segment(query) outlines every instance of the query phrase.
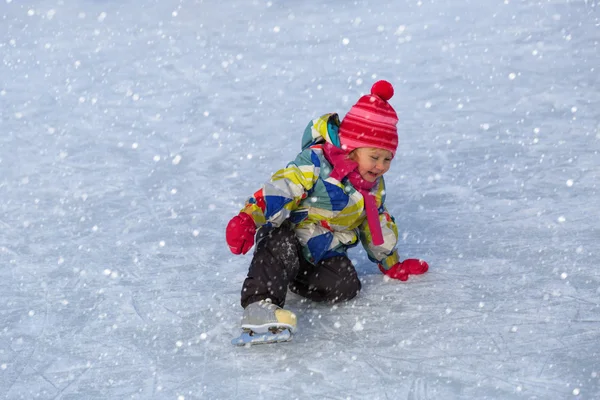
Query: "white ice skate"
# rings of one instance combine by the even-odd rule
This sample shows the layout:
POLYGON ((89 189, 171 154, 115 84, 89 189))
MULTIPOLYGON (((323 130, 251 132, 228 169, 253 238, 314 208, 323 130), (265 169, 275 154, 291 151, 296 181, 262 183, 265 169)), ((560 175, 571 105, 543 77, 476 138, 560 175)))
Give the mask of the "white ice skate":
POLYGON ((296 315, 290 311, 271 303, 270 299, 253 302, 245 308, 241 323, 242 335, 232 340, 232 344, 240 346, 249 345, 289 341, 292 339, 292 335, 296 330, 296 315))

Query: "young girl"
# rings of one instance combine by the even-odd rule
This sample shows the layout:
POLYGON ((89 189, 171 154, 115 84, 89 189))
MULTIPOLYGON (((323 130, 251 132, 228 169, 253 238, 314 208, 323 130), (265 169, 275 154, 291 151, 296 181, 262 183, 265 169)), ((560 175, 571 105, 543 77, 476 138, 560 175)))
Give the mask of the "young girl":
POLYGON ((337 114, 327 114, 310 122, 305 130, 302 142, 302 152, 285 168, 278 171, 257 191, 247 201, 241 212, 230 221, 226 229, 226 240, 233 254, 245 254, 257 243, 254 255, 241 292, 241 304, 244 308, 241 329, 263 334, 274 327, 286 328, 293 332, 296 328, 296 316, 290 311, 283 309, 288 288, 293 292, 314 301, 333 303, 352 299, 360 292, 361 285, 355 269, 347 255, 347 250, 360 240, 370 260, 378 264, 381 271, 390 278, 406 281, 409 275, 425 273, 428 269, 428 263, 412 258, 400 263, 396 249, 398 234, 394 220, 384 205, 386 191, 383 176, 389 169, 398 145, 397 125, 398 119, 395 111, 387 101, 393 96, 393 87, 388 81, 378 81, 373 85, 370 95, 363 96, 351 109, 340 124, 337 114))

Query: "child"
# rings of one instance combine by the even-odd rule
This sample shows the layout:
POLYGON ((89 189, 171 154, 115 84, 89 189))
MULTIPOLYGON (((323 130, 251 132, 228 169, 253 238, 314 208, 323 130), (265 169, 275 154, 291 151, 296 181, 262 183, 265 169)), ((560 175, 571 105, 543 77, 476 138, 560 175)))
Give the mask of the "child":
POLYGON ((271 179, 250 197, 241 212, 230 221, 226 229, 226 240, 233 254, 246 254, 254 244, 257 227, 256 248, 241 294, 241 304, 244 308, 241 328, 263 333, 275 326, 295 331, 297 317, 290 311, 283 309, 288 288, 293 292, 314 301, 333 303, 352 299, 360 292, 361 285, 355 269, 347 255, 348 248, 355 246, 359 239, 366 250, 370 260, 378 264, 381 271, 390 278, 406 281, 410 274, 422 274, 428 270, 428 263, 412 258, 400 263, 396 249, 398 234, 394 220, 385 207, 385 187, 383 176, 389 169, 398 145, 396 112, 387 101, 393 96, 393 87, 388 81, 378 81, 373 85, 370 95, 363 96, 351 109, 340 124, 337 114, 327 114, 310 122, 304 133, 301 153, 287 167, 276 172, 271 179))

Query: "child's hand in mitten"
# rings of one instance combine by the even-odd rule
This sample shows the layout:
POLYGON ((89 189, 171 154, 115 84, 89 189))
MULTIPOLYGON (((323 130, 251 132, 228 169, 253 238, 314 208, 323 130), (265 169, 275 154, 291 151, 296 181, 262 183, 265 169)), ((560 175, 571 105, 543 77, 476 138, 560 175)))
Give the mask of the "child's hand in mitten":
POLYGON ((407 281, 410 274, 416 275, 424 273, 428 271, 428 264, 424 261, 416 259, 407 259, 402 262, 397 263, 387 270, 386 271, 380 263, 378 268, 387 276, 393 279, 397 279, 403 281, 407 281))
POLYGON ((226 240, 232 253, 237 255, 240 254, 245 254, 251 249, 254 244, 254 239, 256 231, 256 227, 253 219, 247 213, 241 212, 240 214, 232 218, 229 222, 226 229, 226 240))

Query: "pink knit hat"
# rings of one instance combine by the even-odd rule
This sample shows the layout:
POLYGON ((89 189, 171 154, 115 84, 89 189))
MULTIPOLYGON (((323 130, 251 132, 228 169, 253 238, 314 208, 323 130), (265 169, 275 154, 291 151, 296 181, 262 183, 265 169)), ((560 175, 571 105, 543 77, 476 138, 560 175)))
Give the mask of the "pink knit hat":
POLYGON ((362 96, 346 115, 339 126, 339 136, 342 149, 348 152, 360 147, 370 147, 388 150, 395 155, 398 143, 397 125, 398 119, 396 112, 387 101, 393 96, 394 92, 393 86, 385 80, 379 80, 371 87, 371 94, 362 96))

